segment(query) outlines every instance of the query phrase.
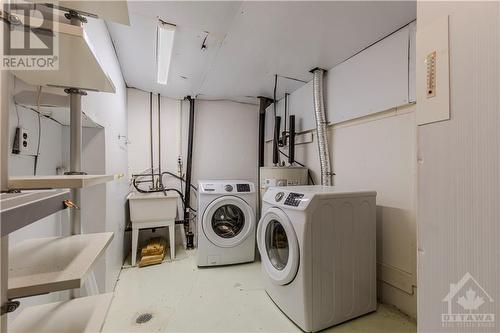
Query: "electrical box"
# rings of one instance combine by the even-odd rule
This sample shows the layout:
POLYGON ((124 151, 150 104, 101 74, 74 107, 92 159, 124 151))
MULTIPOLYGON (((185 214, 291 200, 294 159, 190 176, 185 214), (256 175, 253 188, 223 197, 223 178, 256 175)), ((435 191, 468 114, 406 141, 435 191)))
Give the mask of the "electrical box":
POLYGON ((21 127, 17 127, 16 130, 13 144, 12 153, 15 154, 19 154, 30 155, 31 147, 31 138, 29 133, 27 129, 21 127))
POLYGON ((416 77, 417 95, 417 124, 422 125, 450 119, 450 106, 449 63, 449 20, 447 15, 422 28, 418 27, 417 32, 416 69, 417 73, 416 77))

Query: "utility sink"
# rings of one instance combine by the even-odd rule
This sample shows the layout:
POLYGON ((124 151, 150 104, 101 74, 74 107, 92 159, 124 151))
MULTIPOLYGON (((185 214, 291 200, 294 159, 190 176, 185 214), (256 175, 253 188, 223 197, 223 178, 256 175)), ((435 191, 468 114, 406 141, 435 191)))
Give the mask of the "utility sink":
POLYGON ((175 220, 177 216, 177 204, 179 196, 176 192, 168 192, 166 197, 163 192, 149 193, 144 193, 134 192, 128 196, 130 208, 130 218, 133 223, 175 220))

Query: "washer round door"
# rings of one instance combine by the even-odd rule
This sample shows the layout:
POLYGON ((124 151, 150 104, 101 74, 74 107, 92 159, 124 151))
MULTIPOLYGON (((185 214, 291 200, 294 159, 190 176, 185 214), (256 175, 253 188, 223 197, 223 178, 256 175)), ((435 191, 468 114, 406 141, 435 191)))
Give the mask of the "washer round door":
POLYGON ((233 247, 240 244, 254 231, 255 225, 253 209, 242 199, 234 196, 224 196, 215 200, 208 206, 203 215, 202 224, 203 230, 207 238, 215 245, 221 247, 233 247))
POLYGON ((273 282, 280 285, 285 285, 293 281, 297 273, 299 264, 299 246, 294 228, 286 214, 281 210, 277 208, 271 208, 264 213, 259 223, 257 233, 257 242, 263 265, 267 273, 273 282))

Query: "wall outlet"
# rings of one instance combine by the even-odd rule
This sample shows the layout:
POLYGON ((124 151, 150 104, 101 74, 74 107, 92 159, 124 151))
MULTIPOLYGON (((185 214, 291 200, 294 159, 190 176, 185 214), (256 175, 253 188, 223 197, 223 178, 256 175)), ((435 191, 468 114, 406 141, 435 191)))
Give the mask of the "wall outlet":
POLYGON ((12 153, 15 154, 19 154, 30 155, 31 145, 31 138, 28 130, 24 128, 20 127, 16 128, 15 136, 13 144, 12 153))

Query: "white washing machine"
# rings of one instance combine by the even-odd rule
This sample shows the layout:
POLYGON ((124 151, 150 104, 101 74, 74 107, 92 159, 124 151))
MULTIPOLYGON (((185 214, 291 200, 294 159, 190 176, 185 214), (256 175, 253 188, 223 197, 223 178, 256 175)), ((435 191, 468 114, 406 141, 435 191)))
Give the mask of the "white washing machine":
POLYGON ((263 198, 263 212, 257 229, 257 242, 261 257, 266 291, 277 306, 297 325, 306 332, 315 332, 376 310, 376 191, 356 191, 324 186, 293 186, 291 187, 273 187, 268 189, 263 198))
POLYGON ((211 266, 250 262, 254 261, 255 255, 256 205, 256 196, 255 185, 249 181, 229 180, 208 180, 199 182, 198 193, 198 239, 197 262, 198 266, 211 266))

